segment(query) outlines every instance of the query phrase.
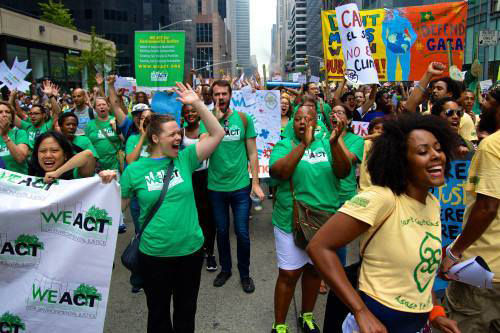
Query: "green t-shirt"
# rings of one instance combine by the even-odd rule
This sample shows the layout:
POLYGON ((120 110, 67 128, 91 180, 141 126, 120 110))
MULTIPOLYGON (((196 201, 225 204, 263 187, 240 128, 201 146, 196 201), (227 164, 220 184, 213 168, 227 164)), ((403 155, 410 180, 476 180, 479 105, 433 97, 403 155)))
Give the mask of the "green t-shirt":
POLYGON ((110 124, 110 118, 106 121, 102 121, 95 119, 89 122, 85 130, 85 134, 89 139, 100 157, 99 160, 101 169, 114 170, 119 170, 120 165, 117 157, 117 153, 121 147, 121 140, 110 124))
MULTIPOLYGON (((93 154, 95 159, 99 159, 100 157, 92 143, 88 137, 84 135, 79 135, 81 136, 75 136, 72 142, 73 144, 77 146, 83 150, 90 150, 93 154)), ((78 152, 73 152, 76 153, 78 152)))
POLYGON ((27 121, 21 120, 21 128, 26 131, 28 135, 29 145, 30 148, 33 149, 36 138, 40 135, 48 131, 52 130, 53 124, 53 119, 49 119, 48 121, 44 123, 39 127, 38 128, 33 125, 30 121, 27 121))
MULTIPOLYGON (((334 175, 331 163, 332 159, 329 141, 325 139, 313 141, 310 146, 306 149, 302 158, 299 162, 292 176, 295 194, 297 199, 317 209, 334 213, 340 207, 339 192, 339 180, 334 175)), ((292 198, 290 191, 290 184, 288 180, 281 180, 278 184, 276 195, 276 200, 272 216, 272 223, 285 232, 292 233, 292 217, 293 213, 292 198)), ((271 168, 275 162, 290 153, 299 142, 295 137, 293 144, 291 139, 287 138, 278 142, 275 146, 271 154, 270 161, 271 168)))
MULTIPOLYGON (((315 131, 314 137, 319 140, 324 138, 327 139, 329 138, 329 134, 328 130, 324 124, 321 120, 317 120, 317 125, 315 131)), ((295 134, 293 124, 294 124, 294 120, 295 119, 291 118, 282 132, 281 136, 284 138, 294 138, 295 134)))
MULTIPOLYGON (((126 155, 127 155, 131 154, 137 145, 139 141, 141 134, 134 134, 130 136, 129 137, 126 142, 125 151, 126 155)), ((138 159, 138 160, 145 157, 147 158, 150 157, 150 153, 147 151, 148 145, 148 144, 147 140, 144 140, 139 158, 138 159)))
MULTIPOLYGON (((167 194, 161 206, 146 228, 142 236, 140 244, 140 251, 150 256, 165 257, 185 256, 193 253, 200 249, 204 241, 203 234, 199 224, 192 183, 192 173, 199 165, 196 150, 196 145, 192 145, 179 152, 179 157, 174 159, 174 169, 167 194)), ((170 158, 155 159, 151 158, 142 158, 126 168, 120 180, 122 198, 128 198, 137 197, 140 208, 139 224, 142 225, 147 215, 159 197, 163 186, 163 177, 171 160, 170 158)))
MULTIPOLYGON (((329 121, 330 114, 332 110, 329 104, 323 102, 323 112, 322 112, 319 100, 316 104, 316 110, 317 114, 318 122, 320 121, 324 124, 326 124, 326 121, 329 121)), ((301 105, 297 105, 293 107, 293 112, 292 119, 298 109, 301 105)))
MULTIPOLYGON (((348 176, 340 180, 340 189, 339 194, 341 205, 343 205, 345 201, 350 200, 357 193, 356 170, 356 164, 352 164, 351 167, 350 172, 348 176)), ((361 137, 350 132, 347 132, 343 139, 344 142, 348 150, 356 156, 359 162, 362 161, 364 149, 364 141, 361 137)))
MULTIPOLYGON (((28 174, 28 165, 26 160, 22 163, 18 163, 13 157, 3 139, 0 136, 0 157, 4 161, 7 170, 24 174, 28 174)), ((29 145, 28 135, 26 131, 17 128, 13 128, 9 130, 8 136, 12 141, 16 145, 20 144, 24 144, 29 145)))
MULTIPOLYGON (((248 168, 248 162, 245 139, 254 138, 257 136, 252 118, 246 113, 247 125, 246 131, 240 115, 234 109, 232 113, 226 120, 221 120, 220 123, 223 127, 225 131, 225 135, 223 139, 211 156, 208 171, 208 189, 215 191, 220 191, 227 192, 242 189, 250 184, 248 168)), ((207 132, 202 121, 200 124, 200 135, 207 132)))

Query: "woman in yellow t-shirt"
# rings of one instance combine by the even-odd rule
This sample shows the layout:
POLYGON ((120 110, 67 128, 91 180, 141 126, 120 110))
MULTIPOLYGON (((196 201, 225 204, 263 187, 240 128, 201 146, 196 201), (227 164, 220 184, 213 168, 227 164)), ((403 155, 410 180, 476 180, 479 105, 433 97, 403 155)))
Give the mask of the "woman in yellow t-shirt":
POLYGON ((455 323, 445 317, 441 306, 433 307, 432 288, 441 257, 441 230, 439 202, 428 190, 444 184, 446 174, 450 168, 450 159, 454 145, 454 136, 446 122, 434 116, 424 116, 417 114, 409 114, 384 122, 384 132, 373 144, 368 161, 368 169, 373 185, 347 202, 316 234, 309 244, 307 251, 316 266, 335 293, 349 308, 354 316, 349 315, 346 321, 354 326, 359 325, 361 333, 389 332, 394 333, 421 332, 429 318, 434 326, 451 328, 447 332, 459 332, 455 323), (361 251, 363 260, 359 277, 359 295, 349 282, 335 251, 350 242, 361 235, 361 251))

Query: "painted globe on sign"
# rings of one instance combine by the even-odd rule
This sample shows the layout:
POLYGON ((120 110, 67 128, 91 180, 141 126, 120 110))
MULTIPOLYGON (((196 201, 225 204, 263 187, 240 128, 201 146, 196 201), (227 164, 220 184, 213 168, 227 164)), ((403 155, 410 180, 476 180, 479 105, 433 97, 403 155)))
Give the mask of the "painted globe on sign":
POLYGON ((387 48, 392 52, 396 54, 403 54, 409 51, 411 47, 411 39, 404 33, 393 33, 388 36, 386 48, 387 48))

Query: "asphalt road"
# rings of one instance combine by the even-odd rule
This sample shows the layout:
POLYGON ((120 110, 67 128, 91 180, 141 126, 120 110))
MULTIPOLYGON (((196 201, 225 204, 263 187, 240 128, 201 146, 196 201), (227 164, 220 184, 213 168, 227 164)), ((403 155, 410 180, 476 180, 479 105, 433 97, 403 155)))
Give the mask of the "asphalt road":
MULTIPOLYGON (((196 332, 237 332, 241 333, 252 332, 270 332, 274 320, 273 301, 275 284, 278 272, 275 255, 273 229, 271 222, 271 200, 266 200, 262 211, 253 213, 253 218, 250 222, 251 251, 251 274, 257 288, 253 294, 247 294, 241 289, 238 273, 236 268, 236 239, 234 233, 231 233, 231 243, 233 262, 233 275, 223 287, 215 288, 212 284, 217 273, 208 273, 203 267, 196 319, 196 332)), ((132 294, 129 282, 129 273, 120 263, 119 257, 132 235, 133 226, 129 215, 125 220, 128 227, 127 233, 119 235, 115 260, 116 266, 113 272, 104 332, 109 333, 136 332, 146 332, 147 312, 145 293, 132 294)), ((300 309, 301 291, 299 280, 295 295, 289 310, 287 321, 291 332, 299 332, 296 322, 300 309)), ((322 328, 326 299, 326 295, 319 295, 315 310, 315 314, 318 324, 322 328)))

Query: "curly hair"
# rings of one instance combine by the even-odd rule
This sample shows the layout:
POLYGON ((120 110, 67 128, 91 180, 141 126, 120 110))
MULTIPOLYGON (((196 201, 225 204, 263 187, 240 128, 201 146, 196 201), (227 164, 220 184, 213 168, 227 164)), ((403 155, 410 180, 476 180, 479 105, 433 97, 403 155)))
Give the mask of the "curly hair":
POLYGON ((440 116, 440 114, 444 111, 444 105, 449 102, 453 102, 458 104, 456 100, 454 98, 450 97, 444 97, 435 101, 435 102, 432 106, 431 110, 431 114, 436 116, 440 116))
POLYGON ((408 137, 412 131, 421 129, 432 133, 436 138, 440 144, 442 150, 446 156, 446 161, 445 174, 448 175, 451 167, 450 163, 457 143, 455 134, 451 129, 446 121, 433 115, 422 115, 415 113, 404 114, 394 119, 384 121, 384 133, 375 141, 373 146, 368 155, 368 170, 373 184, 376 185, 389 188, 397 195, 404 193, 407 187, 409 178, 407 153, 408 149, 408 137))

